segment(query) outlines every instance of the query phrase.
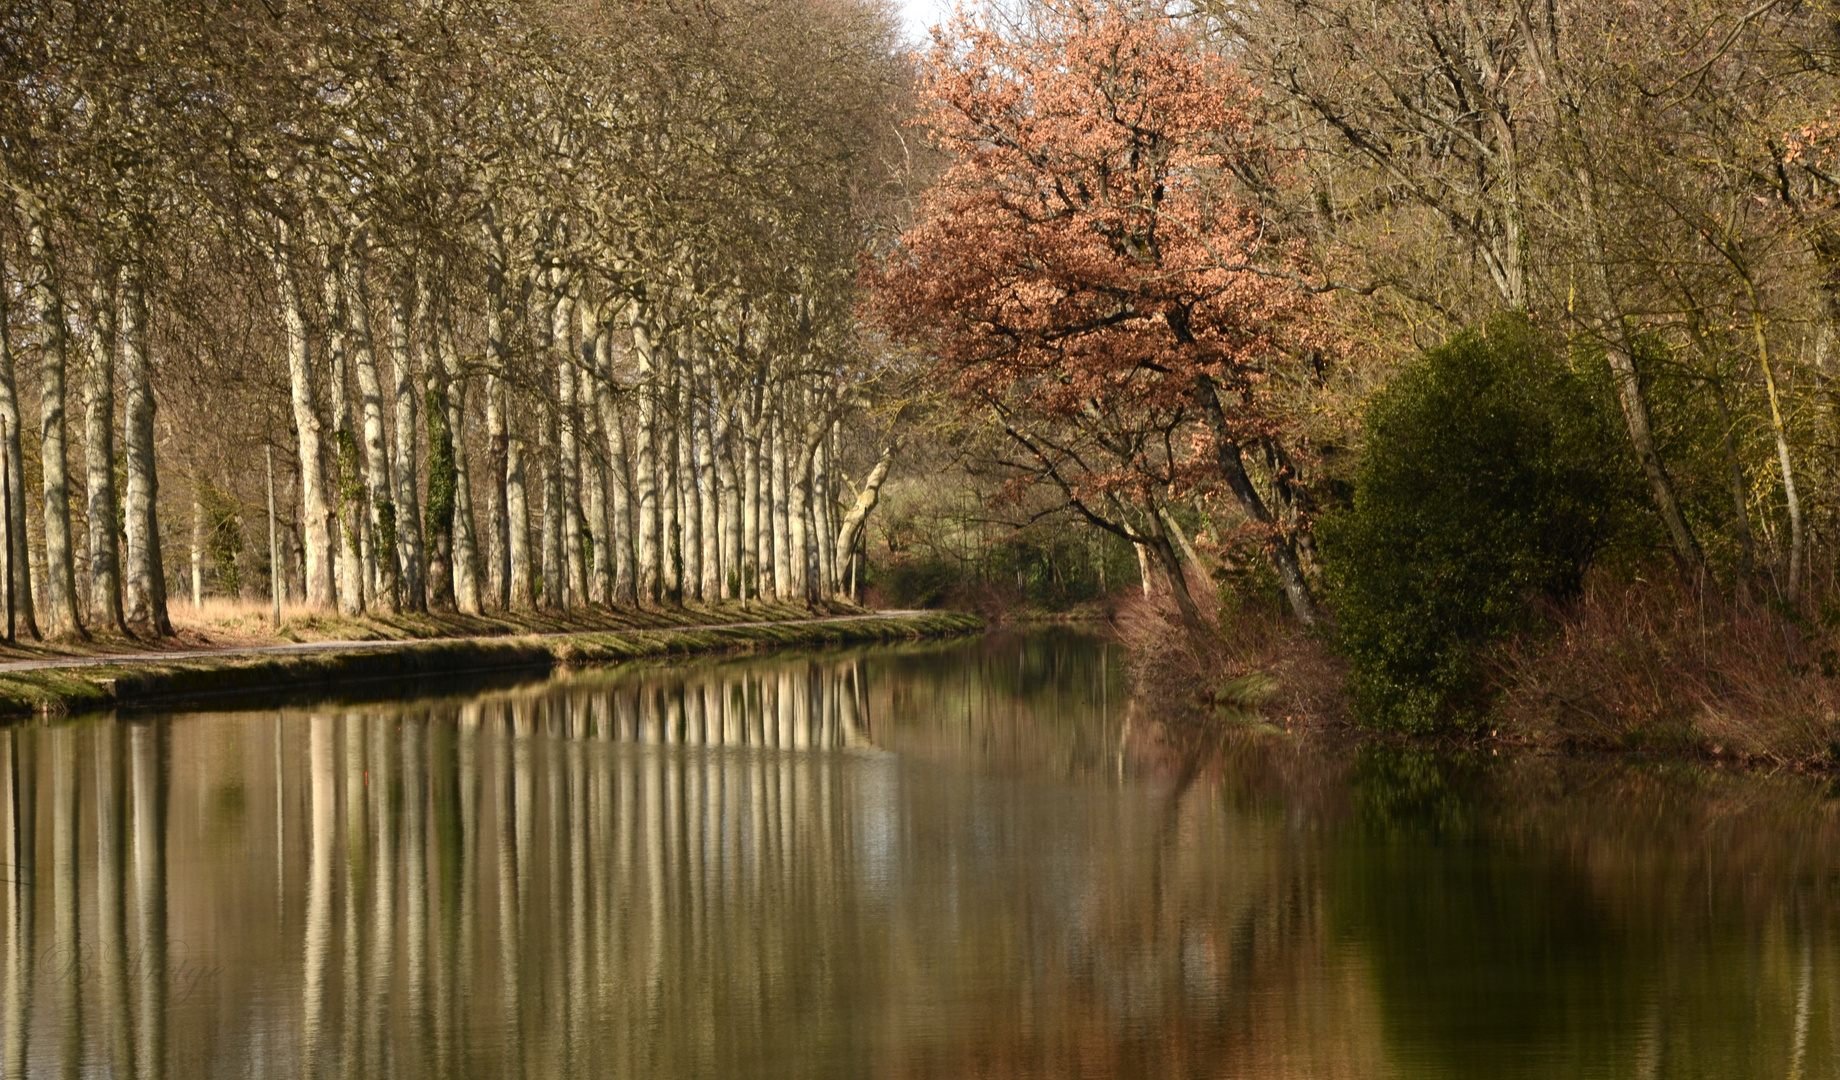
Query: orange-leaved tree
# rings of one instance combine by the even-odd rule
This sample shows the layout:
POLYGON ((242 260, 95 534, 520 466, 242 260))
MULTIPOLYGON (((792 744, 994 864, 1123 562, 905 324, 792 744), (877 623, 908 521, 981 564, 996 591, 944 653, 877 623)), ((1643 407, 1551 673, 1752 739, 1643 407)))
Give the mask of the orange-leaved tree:
POLYGON ((1047 0, 1024 32, 1005 33, 962 15, 937 34, 922 68, 923 123, 950 161, 897 246, 869 268, 870 316, 892 335, 927 349, 955 397, 973 408, 991 410, 1017 449, 1025 481, 1054 485, 1077 515, 1157 555, 1185 617, 1197 615, 1168 529, 1167 500, 1196 491, 1225 489, 1259 533, 1296 617, 1313 622, 1318 612, 1299 559, 1301 518, 1278 513, 1246 468, 1247 454, 1282 462, 1286 423, 1271 394, 1272 376, 1315 346, 1317 297, 1304 282, 1297 249, 1268 231, 1253 202, 1236 194, 1248 177, 1270 184, 1284 164, 1255 129, 1256 91, 1193 33, 1155 8, 1133 4, 1047 0))

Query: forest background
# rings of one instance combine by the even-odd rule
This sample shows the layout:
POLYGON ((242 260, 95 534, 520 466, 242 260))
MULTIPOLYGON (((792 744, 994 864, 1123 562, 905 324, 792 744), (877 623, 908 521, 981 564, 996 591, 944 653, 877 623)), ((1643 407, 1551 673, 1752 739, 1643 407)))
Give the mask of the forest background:
POLYGON ((759 596, 805 603, 832 596, 1048 611, 1103 605, 1132 633, 1147 682, 1298 721, 1499 732, 1576 746, 1667 746, 1803 763, 1837 757, 1834 353, 1840 314, 1840 14, 1821 2, 1207 0, 1189 8, 1044 0, 959 14, 910 56, 892 10, 859 1, 710 0, 179 5, 153 0, 94 6, 38 0, 0 12, 1 392, 10 577, 24 630, 54 636, 167 632, 175 601, 268 596, 342 612, 691 604, 759 596), (281 529, 272 559, 264 519, 271 457, 281 529))

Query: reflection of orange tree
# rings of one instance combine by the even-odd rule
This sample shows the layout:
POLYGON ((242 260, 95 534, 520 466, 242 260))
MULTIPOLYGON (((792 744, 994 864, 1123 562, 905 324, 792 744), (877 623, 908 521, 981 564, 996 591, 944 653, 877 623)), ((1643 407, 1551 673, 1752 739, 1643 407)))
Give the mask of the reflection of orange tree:
MULTIPOLYGON (((981 804, 940 808, 940 834, 955 829, 954 815, 985 816, 1006 875, 1001 883, 962 882, 946 890, 955 919, 950 934, 939 934, 923 896, 897 899, 891 959, 899 970, 952 974, 952 979, 909 978, 890 984, 889 1013, 952 1021, 923 1051, 892 1043, 878 1061, 879 1076, 1090 1076, 1347 1077, 1380 1075, 1383 1064, 1375 1002, 1359 956, 1335 941, 1326 913, 1323 874, 1275 801, 1262 808, 1222 803, 1218 770, 1234 765, 1218 754, 1168 778, 1090 799, 1059 789, 1044 793, 1000 787, 981 804), (1060 850, 1027 849, 1027 838, 1060 837, 1060 850)), ((933 828, 913 840, 926 846, 933 828)))

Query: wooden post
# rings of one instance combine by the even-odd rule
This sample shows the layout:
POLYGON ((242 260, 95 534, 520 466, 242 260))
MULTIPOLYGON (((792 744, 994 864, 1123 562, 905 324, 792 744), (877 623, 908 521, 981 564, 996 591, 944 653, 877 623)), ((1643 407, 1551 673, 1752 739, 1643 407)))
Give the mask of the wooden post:
POLYGON ((280 554, 275 496, 272 446, 266 446, 265 450, 267 473, 267 507, 271 573, 272 625, 278 629, 281 622, 283 575, 280 554))

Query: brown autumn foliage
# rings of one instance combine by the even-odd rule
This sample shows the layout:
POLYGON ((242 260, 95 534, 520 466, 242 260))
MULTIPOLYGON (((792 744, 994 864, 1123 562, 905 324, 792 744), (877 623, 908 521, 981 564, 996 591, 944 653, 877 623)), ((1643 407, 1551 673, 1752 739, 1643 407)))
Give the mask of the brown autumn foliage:
POLYGON ((1169 501, 1202 490, 1227 494, 1257 529, 1298 616, 1316 617, 1294 523, 1282 521, 1245 472, 1248 451, 1283 454, 1292 420, 1279 408, 1272 384, 1322 343, 1317 300, 1303 285, 1295 247, 1269 232, 1254 203, 1239 196, 1237 176, 1253 173, 1275 183, 1282 162, 1256 128, 1255 93, 1230 62, 1174 20, 1125 6, 1046 3, 1027 35, 1009 35, 962 16, 940 35, 922 70, 923 124, 952 159, 893 252, 869 272, 871 317, 895 337, 923 346, 935 360, 937 381, 968 410, 985 414, 1012 440, 1018 484, 1052 487, 1083 520, 1147 550, 1158 560, 1184 622, 1197 627, 1201 618, 1166 520, 1169 501))

